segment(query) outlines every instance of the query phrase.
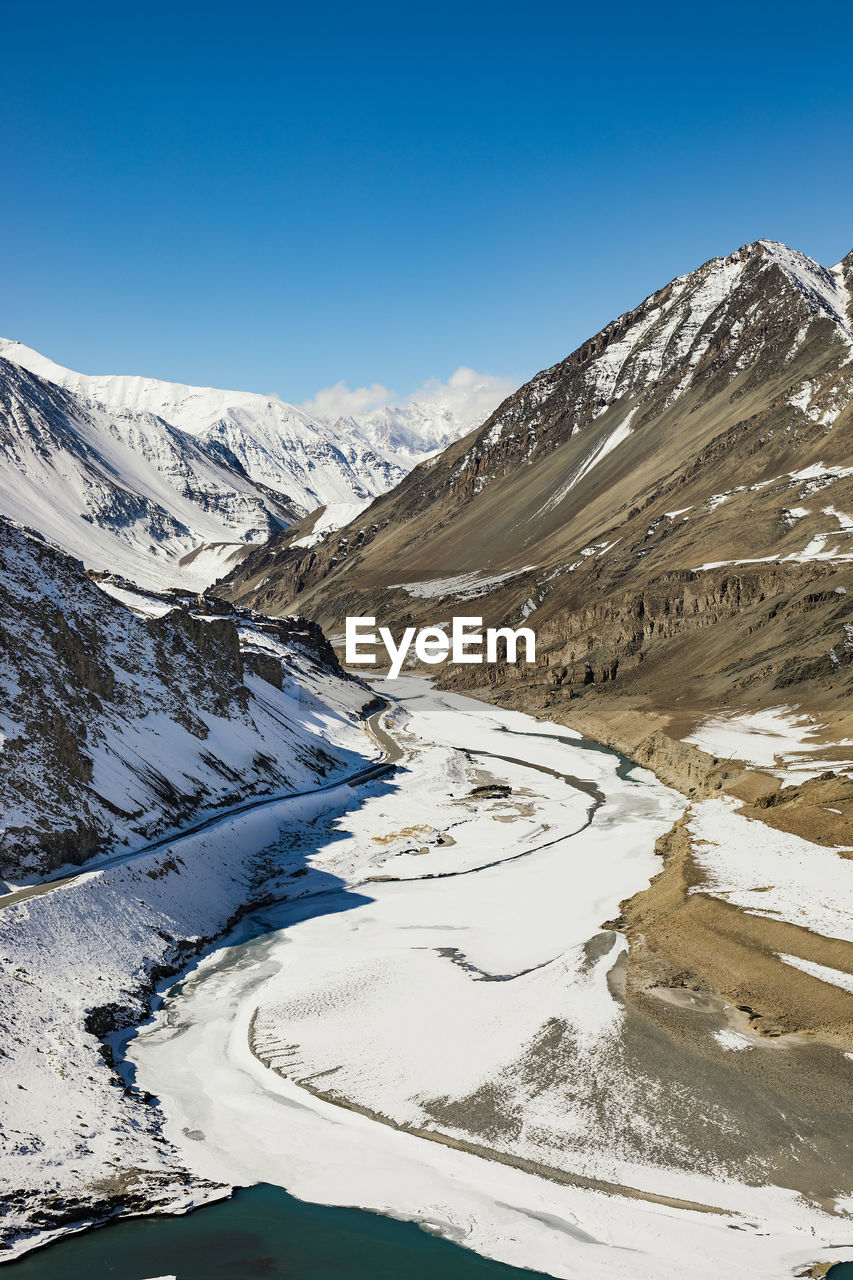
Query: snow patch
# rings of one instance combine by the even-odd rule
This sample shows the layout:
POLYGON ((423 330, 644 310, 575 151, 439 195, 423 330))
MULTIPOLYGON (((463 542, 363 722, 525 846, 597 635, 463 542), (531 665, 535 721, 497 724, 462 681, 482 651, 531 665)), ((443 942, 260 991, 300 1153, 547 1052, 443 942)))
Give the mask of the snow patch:
POLYGON ((470 600, 484 595, 505 582, 532 571, 536 566, 532 565, 502 573, 489 575, 483 570, 470 572, 450 577, 410 583, 389 584, 389 590, 402 589, 412 597, 441 599, 451 596, 460 600, 470 600))
POLYGON ((714 1034, 715 1041, 723 1048, 729 1051, 742 1051, 751 1049, 754 1047, 749 1038, 740 1033, 731 1030, 726 1028, 718 1031, 714 1034))
POLYGON ((696 864, 703 873, 703 880, 688 891, 721 898, 753 914, 783 920, 824 936, 853 942, 853 860, 840 856, 837 852, 736 813, 737 802, 727 797, 697 803, 688 822, 696 864))
POLYGON ((825 726, 812 718, 786 705, 749 712, 725 712, 706 720, 683 739, 711 756, 738 760, 785 776, 788 781, 793 773, 800 779, 839 766, 837 761, 825 758, 810 760, 810 756, 852 746, 853 740, 841 739, 834 743, 817 740, 825 726))
POLYGON ((342 528, 348 524, 370 505, 372 498, 353 503, 334 503, 324 508, 316 520, 309 534, 288 544, 293 548, 309 548, 317 544, 328 533, 342 528))
POLYGON ((794 967, 811 976, 830 985, 837 986, 853 994, 853 975, 818 963, 809 961, 793 955, 782 953, 777 953, 783 962, 794 967))

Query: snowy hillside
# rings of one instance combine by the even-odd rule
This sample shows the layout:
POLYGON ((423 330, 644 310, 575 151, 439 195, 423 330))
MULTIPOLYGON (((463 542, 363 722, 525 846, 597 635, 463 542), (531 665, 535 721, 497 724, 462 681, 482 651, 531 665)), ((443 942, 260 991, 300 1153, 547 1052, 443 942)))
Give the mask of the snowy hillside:
POLYGON ((201 812, 258 794, 281 793, 312 786, 348 766, 365 737, 353 713, 370 698, 361 685, 344 676, 319 630, 295 619, 266 623, 213 603, 188 611, 193 599, 152 600, 118 589, 125 602, 112 598, 88 579, 77 562, 0 519, 0 686, 6 693, 0 708, 0 748, 4 765, 0 790, 3 830, 1 875, 14 881, 123 846, 135 848, 201 812))
POLYGON ((112 409, 138 414, 152 414, 195 437, 206 453, 240 463, 251 479, 280 493, 303 514, 320 506, 364 503, 394 486, 413 466, 480 423, 437 398, 424 405, 413 404, 379 409, 354 417, 322 417, 273 396, 192 386, 136 376, 90 376, 70 371, 22 344, 0 338, 0 355, 86 398, 112 409))
POLYGON ((85 562, 87 567, 121 572, 147 586, 180 584, 201 589, 246 551, 246 544, 261 542, 293 521, 298 513, 282 497, 255 484, 236 466, 213 458, 192 437, 145 411, 102 407, 0 358, 0 514, 33 528, 85 562))

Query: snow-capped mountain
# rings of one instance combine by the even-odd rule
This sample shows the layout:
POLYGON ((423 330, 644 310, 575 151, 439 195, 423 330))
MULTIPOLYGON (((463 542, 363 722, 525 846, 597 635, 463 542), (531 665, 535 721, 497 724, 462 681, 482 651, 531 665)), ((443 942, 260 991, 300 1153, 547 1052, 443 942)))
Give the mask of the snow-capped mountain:
POLYGON ((438 401, 427 406, 412 405, 376 410, 359 417, 324 418, 274 396, 185 385, 136 376, 88 376, 65 368, 20 343, 0 338, 0 355, 71 391, 110 410, 153 415, 196 438, 203 451, 232 463, 236 459, 251 479, 283 495, 290 506, 303 515, 321 505, 351 512, 354 504, 365 504, 400 481, 409 469, 469 429, 469 421, 438 401))
POLYGON ((90 376, 67 369, 20 343, 0 338, 0 513, 33 527, 94 569, 117 572, 147 585, 183 584, 201 589, 230 568, 255 543, 321 506, 323 529, 337 528, 398 482, 413 467, 467 430, 483 396, 463 408, 433 395, 429 403, 379 409, 359 417, 323 418, 273 396, 198 387, 133 376, 90 376))
POLYGON ((202 589, 249 547, 288 525, 299 514, 281 495, 252 482, 233 459, 217 458, 192 437, 142 409, 119 407, 107 408, 0 357, 0 514, 33 528, 94 569, 119 572, 145 585, 181 584, 202 589))
POLYGON ((466 423, 454 419, 449 411, 415 404, 384 406, 359 415, 339 417, 332 424, 333 430, 342 437, 359 436, 368 441, 378 455, 395 459, 404 474, 424 459, 439 451, 470 429, 466 423))
POLYGON ((336 420, 336 427, 359 431, 379 453, 389 454, 409 471, 417 464, 483 424, 513 387, 503 379, 480 374, 464 366, 456 370, 446 384, 429 383, 407 403, 385 405, 355 416, 336 420))

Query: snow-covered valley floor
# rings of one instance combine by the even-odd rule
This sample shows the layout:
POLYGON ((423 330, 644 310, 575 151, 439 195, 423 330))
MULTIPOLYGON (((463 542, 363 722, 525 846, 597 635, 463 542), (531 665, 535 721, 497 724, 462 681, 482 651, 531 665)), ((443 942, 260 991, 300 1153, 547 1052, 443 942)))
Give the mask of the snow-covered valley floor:
POLYGON ((360 789, 360 804, 311 803, 290 820, 270 861, 271 887, 287 899, 253 914, 190 971, 125 1049, 138 1086, 158 1097, 173 1157, 200 1178, 223 1184, 274 1183, 307 1200, 361 1207, 418 1221, 493 1258, 567 1278, 749 1275, 754 1280, 795 1274, 819 1260, 840 1260, 853 1228, 833 1175, 807 1199, 795 1170, 828 1161, 831 1143, 822 1113, 777 1106, 779 1072, 808 1071, 810 1047, 732 1053, 719 1039, 721 1014, 701 1013, 701 1053, 644 1024, 620 993, 625 942, 609 923, 625 900, 660 870, 653 843, 678 817, 684 801, 642 770, 624 771, 618 759, 549 723, 434 690, 409 677, 381 687, 397 704, 385 722, 407 752, 398 774, 360 789), (737 1072, 758 1054, 771 1054, 767 1081, 737 1072))
POLYGON ((348 782, 375 769, 381 748, 359 712, 372 698, 365 688, 296 656, 286 683, 294 707, 292 734, 278 733, 278 748, 298 788, 234 806, 142 850, 123 850, 48 881, 0 894, 0 1261, 67 1232, 127 1212, 196 1205, 213 1191, 192 1183, 179 1159, 162 1139, 158 1110, 124 1088, 104 1057, 102 1040, 112 1031, 145 1018, 156 983, 220 936, 247 905, 263 899, 265 882, 273 872, 280 884, 298 886, 303 864, 288 834, 329 809, 358 805, 358 793, 348 782))

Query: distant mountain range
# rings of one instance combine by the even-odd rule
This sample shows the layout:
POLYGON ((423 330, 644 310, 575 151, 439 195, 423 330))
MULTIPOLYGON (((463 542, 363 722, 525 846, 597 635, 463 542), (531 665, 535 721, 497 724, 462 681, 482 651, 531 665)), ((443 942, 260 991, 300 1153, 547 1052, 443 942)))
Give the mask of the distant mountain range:
POLYGON ((465 415, 440 399, 331 420, 273 398, 127 377, 89 377, 63 369, 18 343, 0 342, 0 513, 34 528, 85 563, 152 587, 174 584, 200 591, 217 579, 217 593, 269 615, 303 612, 336 634, 347 614, 377 614, 387 624, 431 623, 459 612, 482 614, 487 625, 531 624, 539 636, 536 667, 450 668, 439 677, 536 711, 548 708, 636 755, 643 735, 677 722, 680 738, 719 706, 800 704, 852 739, 853 719, 841 694, 853 686, 853 253, 830 269, 775 241, 759 240, 668 283, 510 396, 460 440, 465 415))
POLYGON ((409 469, 472 425, 439 401, 379 409, 360 416, 327 420, 274 397, 175 384, 142 377, 90 376, 70 371, 20 343, 0 338, 0 513, 33 527, 93 568, 114 570, 147 585, 180 584, 202 588, 242 556, 248 544, 260 542, 308 513, 324 506, 326 527, 338 526, 403 477, 409 469))
POLYGON ((269 614, 300 610, 336 633, 345 615, 380 615, 384 624, 434 623, 457 613, 482 614, 488 625, 533 625, 540 641, 536 668, 447 668, 439 676, 536 711, 545 707, 634 752, 645 735, 678 719, 679 737, 712 706, 798 703, 853 737, 846 693, 853 687, 853 253, 830 269, 776 242, 760 240, 670 282, 506 399, 482 426, 422 464, 340 531, 305 538, 302 524, 254 550, 217 590, 269 614))

